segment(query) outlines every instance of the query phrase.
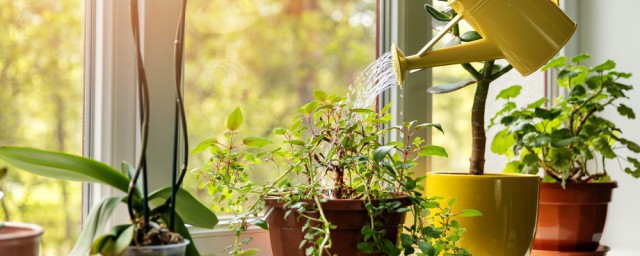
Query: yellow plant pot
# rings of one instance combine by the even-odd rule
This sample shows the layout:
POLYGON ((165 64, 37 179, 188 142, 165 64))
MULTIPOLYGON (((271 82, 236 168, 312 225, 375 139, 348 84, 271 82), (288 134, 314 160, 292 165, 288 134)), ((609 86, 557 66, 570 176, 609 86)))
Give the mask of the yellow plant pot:
POLYGON ((466 248, 475 256, 513 256, 530 255, 535 233, 538 210, 540 177, 532 175, 498 174, 475 175, 447 173, 429 173, 426 180, 426 197, 437 196, 443 197, 447 200, 454 198, 458 201, 453 207, 453 212, 459 212, 465 209, 476 209, 483 213, 483 217, 456 217, 462 227, 467 230, 463 235, 463 240, 459 243, 462 247, 466 248))

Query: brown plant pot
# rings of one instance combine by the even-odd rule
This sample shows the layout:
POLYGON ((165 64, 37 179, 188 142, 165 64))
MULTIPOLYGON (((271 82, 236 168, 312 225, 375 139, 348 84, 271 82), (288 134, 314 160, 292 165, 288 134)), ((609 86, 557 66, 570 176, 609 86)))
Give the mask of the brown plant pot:
POLYGON ((9 256, 38 256, 39 253, 41 237, 43 233, 43 229, 39 226, 27 223, 9 222, 5 222, 1 228, 0 226, 0 255, 9 256))
MULTIPOLYGON (((362 242, 363 237, 360 232, 363 226, 370 225, 370 219, 363 200, 351 199, 332 199, 322 204, 323 211, 328 221, 333 225, 337 226, 335 229, 331 229, 330 236, 332 242, 332 246, 330 250, 331 255, 347 256, 362 255, 367 255, 357 249, 357 244, 362 242)), ((267 207, 275 207, 266 219, 269 226, 269 232, 273 255, 280 256, 284 256, 305 255, 305 247, 299 248, 304 236, 302 229, 307 220, 303 218, 297 218, 301 215, 294 211, 285 219, 285 209, 283 209, 283 203, 275 199, 266 199, 266 203, 267 207)), ((393 212, 391 213, 383 213, 382 217, 376 219, 385 224, 383 228, 387 231, 385 238, 397 244, 400 235, 402 231, 406 213, 401 213, 393 212)), ((390 199, 387 201, 400 201, 403 207, 411 205, 410 200, 406 197, 402 197, 397 199, 390 199)), ((304 200, 310 205, 314 205, 314 201, 304 200)), ((314 217, 319 217, 318 213, 308 214, 314 217)), ((374 205, 378 200, 373 200, 374 205)))
POLYGON ((566 183, 566 189, 562 188, 560 183, 541 183, 539 216, 536 235, 533 248, 537 250, 552 251, 569 251, 574 252, 597 251, 605 223, 608 205, 611 200, 612 190, 617 187, 616 181, 606 183, 566 183))

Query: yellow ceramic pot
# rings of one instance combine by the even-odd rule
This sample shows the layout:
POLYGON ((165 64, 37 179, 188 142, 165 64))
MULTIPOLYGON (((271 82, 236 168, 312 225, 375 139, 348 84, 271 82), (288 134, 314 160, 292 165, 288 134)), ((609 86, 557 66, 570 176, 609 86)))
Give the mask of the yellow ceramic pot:
POLYGON ((440 196, 449 199, 454 198, 458 200, 454 207, 454 212, 459 212, 464 209, 475 209, 481 211, 484 216, 480 217, 456 217, 462 227, 467 229, 460 244, 461 246, 466 248, 475 256, 515 256, 530 255, 535 233, 538 210, 540 177, 532 175, 498 174, 475 175, 447 173, 429 173, 426 180, 426 196, 440 196))

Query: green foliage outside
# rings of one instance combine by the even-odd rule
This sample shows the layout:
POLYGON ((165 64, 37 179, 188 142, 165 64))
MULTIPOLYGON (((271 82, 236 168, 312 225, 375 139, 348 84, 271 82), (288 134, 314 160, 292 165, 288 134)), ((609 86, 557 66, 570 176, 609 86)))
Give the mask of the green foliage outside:
POLYGON ((630 107, 622 103, 632 86, 624 83, 625 79, 631 77, 630 73, 619 72, 615 70, 616 62, 609 60, 592 68, 579 64, 590 56, 583 54, 569 59, 563 55, 551 61, 541 70, 557 69, 557 84, 568 91, 568 95, 558 97, 553 103, 546 106, 548 99, 542 98, 528 105, 519 107, 511 100, 519 95, 521 87, 517 85, 508 88, 497 94, 497 100, 507 100, 504 106, 491 121, 493 125, 499 123, 507 127, 496 134, 491 146, 492 152, 509 156, 517 155, 516 159, 508 163, 504 171, 510 172, 535 174, 542 170, 547 181, 581 183, 593 181, 609 181, 607 171, 612 168, 606 165, 607 159, 617 160, 618 165, 613 169, 620 169, 636 178, 640 178, 640 162, 633 154, 628 156, 620 155, 619 149, 627 149, 634 153, 640 153, 640 146, 635 142, 625 139, 623 131, 612 122, 597 114, 608 107, 615 107, 620 115, 629 119, 635 119, 635 113, 630 107), (622 168, 622 162, 631 167, 622 168))
MULTIPOLYGON (((375 1, 370 0, 344 1, 300 1, 292 0, 278 1, 274 0, 254 1, 223 0, 219 1, 189 0, 187 15, 185 75, 185 102, 190 134, 190 145, 195 145, 213 135, 221 135, 217 139, 222 140, 225 128, 222 124, 226 121, 226 115, 239 106, 245 110, 246 119, 244 127, 246 133, 275 140, 272 130, 277 127, 285 126, 295 114, 298 106, 312 99, 313 90, 318 89, 346 94, 348 87, 366 66, 375 60, 375 1)), ((198 183, 191 177, 186 177, 185 187, 208 205, 212 205, 206 192, 197 189, 198 183)), ((256 170, 255 182, 260 183, 269 178, 273 178, 271 172, 256 170)), ((195 155, 191 161, 190 169, 197 168, 205 159, 195 155)))
MULTIPOLYGON (((84 11, 82 1, 72 0, 49 1, 45 0, 22 1, 0 0, 0 65, 0 145, 15 145, 30 146, 78 154, 81 154, 82 136, 83 83, 82 79, 83 47, 83 23, 84 11)), ((0 189, 5 194, 0 212, 0 220, 23 221, 35 223, 44 227, 45 231, 42 247, 42 255, 66 255, 72 246, 80 230, 81 194, 81 184, 71 183, 43 178, 9 168, 7 177, 0 182, 0 189)), ((0 161, 0 169, 7 165, 0 161)))

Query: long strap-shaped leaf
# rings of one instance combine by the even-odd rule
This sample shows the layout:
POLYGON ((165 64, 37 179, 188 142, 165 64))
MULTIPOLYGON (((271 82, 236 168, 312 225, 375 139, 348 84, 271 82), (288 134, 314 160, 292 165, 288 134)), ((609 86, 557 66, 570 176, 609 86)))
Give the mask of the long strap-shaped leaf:
POLYGON ((63 180, 68 180, 86 182, 96 182, 106 184, 122 191, 127 192, 129 182, 128 178, 115 169, 103 163, 91 159, 64 153, 47 151, 38 149, 22 147, 6 146, 0 146, 0 158, 9 164, 20 169, 42 176, 63 180))
POLYGON ((98 237, 112 214, 118 204, 123 200, 124 196, 119 196, 117 197, 112 197, 106 198, 101 201, 92 208, 87 219, 84 224, 84 226, 74 247, 69 254, 71 256, 83 256, 88 255, 94 239, 98 237))
MULTIPOLYGON (((213 228, 218 222, 216 215, 209 209, 201 203, 187 191, 181 188, 179 193, 177 193, 176 203, 176 209, 177 215, 179 215, 185 223, 198 227, 205 228, 213 228)), ((169 186, 153 192, 149 196, 150 202, 155 205, 159 206, 164 203, 170 197, 171 191, 171 187, 169 186)))

